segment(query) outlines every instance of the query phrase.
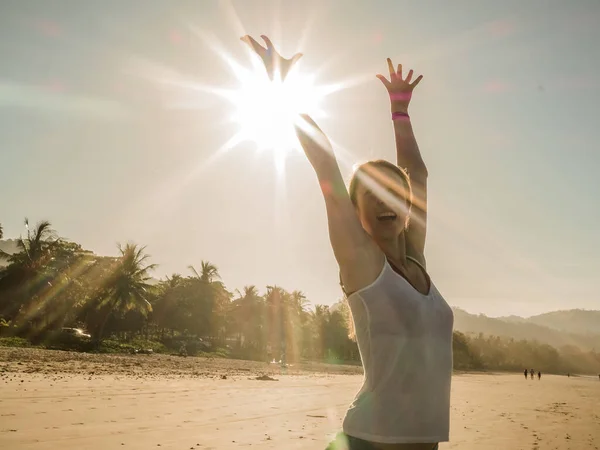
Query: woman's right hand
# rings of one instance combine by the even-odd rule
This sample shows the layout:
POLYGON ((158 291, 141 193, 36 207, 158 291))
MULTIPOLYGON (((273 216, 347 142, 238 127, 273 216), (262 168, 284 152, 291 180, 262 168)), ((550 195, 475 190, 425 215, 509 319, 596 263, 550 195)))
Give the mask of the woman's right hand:
POLYGON ((263 34, 261 37, 265 43, 266 47, 263 46, 250 36, 246 35, 241 38, 261 59, 267 71, 269 78, 273 81, 276 71, 279 71, 282 80, 284 80, 289 72, 296 63, 303 55, 300 53, 295 54, 292 58, 287 59, 280 55, 269 38, 263 34))

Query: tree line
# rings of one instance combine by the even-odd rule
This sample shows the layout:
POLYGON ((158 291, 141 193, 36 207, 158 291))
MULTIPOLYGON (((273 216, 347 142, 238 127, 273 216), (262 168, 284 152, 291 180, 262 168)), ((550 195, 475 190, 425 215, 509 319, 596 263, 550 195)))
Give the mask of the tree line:
MULTIPOLYGON (((17 240, 18 252, 11 254, 0 252, 7 265, 0 269, 0 333, 4 336, 17 336, 35 344, 44 344, 57 338, 65 327, 81 328, 92 334, 84 349, 92 351, 107 340, 122 342, 140 341, 156 351, 182 352, 186 354, 213 353, 239 358, 293 362, 309 360, 360 364, 360 356, 356 342, 349 338, 350 319, 347 302, 341 300, 332 306, 310 304, 303 292, 287 290, 277 285, 267 286, 262 293, 252 285, 233 291, 227 289, 215 264, 202 260, 199 266, 188 266, 187 274, 173 274, 157 281, 150 276, 155 267, 144 247, 130 243, 118 247, 118 257, 99 256, 75 243, 59 237, 47 220, 30 229, 26 219, 27 234, 17 240)), ((455 368, 467 370, 521 370, 532 367, 547 373, 600 373, 600 353, 582 352, 576 347, 558 349, 536 342, 454 332, 453 344, 455 368)))

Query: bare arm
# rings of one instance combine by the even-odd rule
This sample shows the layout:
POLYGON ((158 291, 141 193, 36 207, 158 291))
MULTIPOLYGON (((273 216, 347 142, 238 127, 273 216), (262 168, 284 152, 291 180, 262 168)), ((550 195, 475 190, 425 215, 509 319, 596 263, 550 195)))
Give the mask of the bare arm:
POLYGON ((330 240, 334 254, 340 268, 341 276, 345 289, 349 292, 354 292, 372 283, 380 273, 384 263, 385 257, 383 253, 362 227, 345 185, 336 159, 328 139, 310 117, 302 115, 302 120, 296 127, 299 140, 317 176, 324 198, 326 207, 330 240))
POLYGON ((413 195, 413 203, 409 228, 406 232, 407 253, 416 259, 425 266, 425 260, 424 253, 426 237, 427 219, 427 184, 428 172, 420 154, 409 119, 404 120, 394 120, 394 127, 396 139, 397 153, 397 165, 404 168, 409 172, 413 195))
POLYGON ((387 59, 390 76, 389 82, 382 74, 377 76, 385 86, 389 93, 391 104, 391 112, 396 116, 393 122, 396 145, 397 165, 407 170, 410 177, 413 193, 413 205, 410 225, 406 233, 407 253, 425 265, 424 251, 426 236, 427 208, 427 182, 428 172, 419 150, 408 113, 408 108, 412 95, 413 90, 421 80, 422 76, 417 77, 412 83, 413 70, 409 71, 406 78, 402 78, 402 67, 399 63, 396 71, 390 59, 387 59))
MULTIPOLYGON (((297 125, 296 130, 303 149, 315 171, 325 200, 328 222, 330 241, 338 264, 345 289, 349 292, 358 290, 372 283, 382 270, 385 259, 385 255, 363 229, 345 186, 329 140, 309 116, 303 116, 297 125)), ((262 60, 270 78, 274 79, 278 71, 283 79, 302 54, 297 54, 290 59, 285 59, 277 52, 272 43, 266 36, 261 36, 267 47, 262 46, 248 35, 242 38, 262 60)))

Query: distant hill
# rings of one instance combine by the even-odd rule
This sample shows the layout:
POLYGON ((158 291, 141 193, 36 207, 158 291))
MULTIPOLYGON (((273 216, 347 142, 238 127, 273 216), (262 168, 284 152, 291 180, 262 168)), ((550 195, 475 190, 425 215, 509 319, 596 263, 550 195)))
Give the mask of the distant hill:
POLYGON ((541 343, 545 343, 557 348, 567 345, 573 345, 579 347, 583 350, 589 350, 594 349, 600 352, 600 311, 573 310, 569 311, 559 311, 526 318, 515 316, 496 318, 491 318, 482 314, 478 315, 471 314, 458 308, 454 308, 455 320, 455 330, 468 333, 502 336, 517 339, 536 340, 541 343))
POLYGON ((557 330, 572 333, 587 333, 600 334, 600 311, 591 310, 573 309, 575 310, 559 311, 546 313, 525 319, 529 323, 545 326, 557 330))

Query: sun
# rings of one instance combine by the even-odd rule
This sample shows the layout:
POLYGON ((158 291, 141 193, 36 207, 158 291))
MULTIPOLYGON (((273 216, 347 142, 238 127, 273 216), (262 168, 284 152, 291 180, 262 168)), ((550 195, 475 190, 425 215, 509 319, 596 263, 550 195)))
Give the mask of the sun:
POLYGON ((238 68, 235 72, 240 83, 239 87, 231 92, 229 98, 234 106, 233 121, 240 127, 235 140, 241 142, 247 141, 254 143, 258 150, 271 150, 286 153, 291 150, 299 148, 294 126, 299 119, 299 114, 306 113, 317 119, 323 116, 321 105, 322 101, 327 94, 325 90, 315 85, 315 76, 300 72, 295 66, 283 81, 277 73, 272 81, 269 77, 264 68, 256 63, 251 70, 238 68))
POLYGON ((182 108, 187 109, 205 108, 201 96, 208 94, 226 101, 231 112, 227 114, 225 121, 233 124, 233 129, 227 140, 203 162, 199 171, 244 143, 254 144, 256 150, 260 152, 267 150, 272 152, 278 175, 283 175, 287 156, 292 150, 300 151, 301 147, 296 136, 295 126, 300 120, 300 125, 305 125, 299 116, 305 113, 317 121, 327 117, 323 107, 325 99, 329 96, 351 86, 355 82, 351 80, 323 84, 315 82, 319 71, 303 72, 301 68, 302 62, 293 66, 284 79, 277 73, 270 79, 262 61, 257 55, 252 54, 248 65, 236 60, 220 43, 203 38, 211 50, 223 61, 237 81, 231 84, 223 85, 206 84, 186 74, 180 73, 166 66, 143 60, 134 60, 131 66, 132 71, 152 81, 172 89, 181 90, 181 100, 174 101, 170 107, 176 109, 182 108))

